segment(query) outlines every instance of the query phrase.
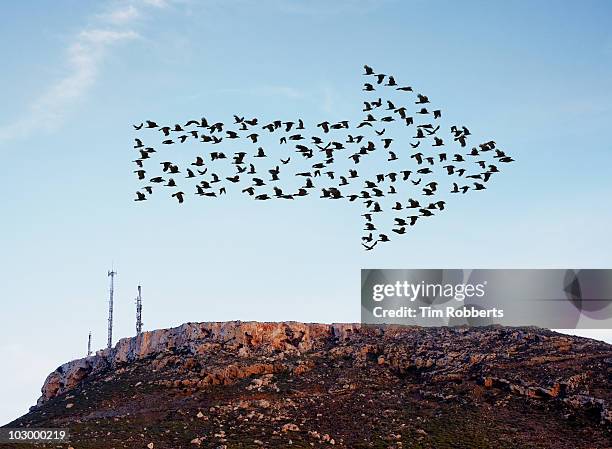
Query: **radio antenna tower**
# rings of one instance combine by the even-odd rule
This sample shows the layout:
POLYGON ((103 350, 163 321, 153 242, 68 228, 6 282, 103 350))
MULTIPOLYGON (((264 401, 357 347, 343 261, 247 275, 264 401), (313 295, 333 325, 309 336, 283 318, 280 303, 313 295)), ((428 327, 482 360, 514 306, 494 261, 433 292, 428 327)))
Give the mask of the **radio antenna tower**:
POLYGON ((112 279, 110 280, 109 301, 109 305, 108 328, 108 339, 107 346, 110 350, 112 347, 112 339, 113 317, 113 309, 114 287, 114 278, 117 273, 112 269, 108 272, 108 276, 112 279))
POLYGON ((142 333, 142 302, 141 291, 141 287, 139 284, 138 289, 138 295, 136 299, 136 330, 137 334, 135 335, 138 335, 142 333))
POLYGON ((90 330, 88 338, 88 343, 87 356, 90 356, 92 354, 91 347, 91 337, 92 335, 90 330))

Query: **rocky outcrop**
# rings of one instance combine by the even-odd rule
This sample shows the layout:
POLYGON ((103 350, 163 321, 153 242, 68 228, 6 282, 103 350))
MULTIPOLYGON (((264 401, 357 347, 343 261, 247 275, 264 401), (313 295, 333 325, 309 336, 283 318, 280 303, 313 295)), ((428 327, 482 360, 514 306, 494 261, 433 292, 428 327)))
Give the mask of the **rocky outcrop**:
POLYGON ((40 405, 48 400, 73 388, 89 376, 138 360, 147 358, 179 348, 195 354, 200 354, 215 350, 220 346, 229 350, 235 350, 239 356, 246 356, 253 351, 268 353, 278 352, 292 354, 296 354, 322 347, 330 342, 345 340, 361 329, 361 324, 309 324, 294 322, 268 323, 235 321, 227 322, 187 323, 175 328, 150 331, 131 338, 120 339, 114 348, 98 351, 95 355, 65 363, 59 367, 47 377, 42 388, 42 394, 36 405, 40 405))
POLYGON ((177 328, 147 332, 133 338, 120 340, 114 348, 63 365, 48 376, 38 404, 27 414, 11 423, 9 427, 74 427, 74 447, 98 449, 100 440, 109 448, 153 447, 160 449, 194 446, 213 449, 225 447, 323 447, 362 448, 449 447, 448 442, 462 441, 470 448, 531 447, 567 449, 608 447, 612 419, 610 377, 612 370, 612 345, 535 328, 467 327, 430 328, 331 324, 231 322, 225 323, 188 323, 177 328))

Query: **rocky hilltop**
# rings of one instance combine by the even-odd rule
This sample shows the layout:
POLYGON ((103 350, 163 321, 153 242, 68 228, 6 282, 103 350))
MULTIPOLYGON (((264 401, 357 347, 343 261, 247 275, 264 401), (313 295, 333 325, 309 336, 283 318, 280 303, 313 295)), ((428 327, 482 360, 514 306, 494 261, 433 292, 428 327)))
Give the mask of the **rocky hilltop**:
POLYGON ((612 421, 612 345, 535 328, 460 328, 368 327, 357 324, 311 324, 295 323, 220 322, 216 323, 188 323, 173 329, 157 330, 119 341, 115 347, 63 365, 46 377, 37 406, 7 427, 69 427, 72 433, 71 445, 76 448, 277 448, 336 447, 355 448, 610 448, 612 421))

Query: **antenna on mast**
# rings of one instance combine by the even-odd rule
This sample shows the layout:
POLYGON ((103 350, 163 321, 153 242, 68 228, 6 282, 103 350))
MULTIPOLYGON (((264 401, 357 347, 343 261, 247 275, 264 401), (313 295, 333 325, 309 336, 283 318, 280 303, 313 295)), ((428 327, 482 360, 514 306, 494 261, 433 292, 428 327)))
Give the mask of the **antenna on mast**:
POLYGON ((111 271, 108 271, 108 276, 112 279, 110 280, 109 301, 109 305, 108 328, 108 339, 107 346, 110 350, 112 347, 112 339, 113 317, 113 310, 114 288, 114 278, 117 273, 112 268, 111 271))
POLYGON ((89 357, 92 353, 91 348, 91 337, 92 335, 90 330, 89 334, 88 339, 87 356, 89 357))
POLYGON ((138 295, 136 299, 136 335, 138 335, 142 333, 142 306, 141 287, 142 286, 138 285, 138 295))

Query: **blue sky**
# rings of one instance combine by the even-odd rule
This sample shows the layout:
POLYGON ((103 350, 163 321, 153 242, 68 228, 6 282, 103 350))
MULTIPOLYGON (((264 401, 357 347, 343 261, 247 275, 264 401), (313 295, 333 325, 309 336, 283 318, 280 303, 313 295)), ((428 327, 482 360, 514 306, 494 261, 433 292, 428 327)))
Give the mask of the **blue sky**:
POLYGON ((143 284, 145 329, 170 327, 188 321, 241 320, 359 321, 359 268, 518 268, 611 267, 610 211, 612 150, 607 134, 612 118, 612 5, 607 1, 562 2, 406 1, 239 1, 151 0, 84 2, 13 2, 3 5, 0 50, 4 60, 0 133, 2 204, 0 270, 3 290, 0 356, 11 369, 1 372, 0 422, 6 422, 26 411, 35 400, 44 377, 60 363, 84 355, 88 330, 93 330, 95 349, 105 345, 107 272, 113 262, 117 270, 116 337, 133 335, 136 284, 143 284), (256 203, 242 198, 177 206, 173 201, 132 202, 137 183, 132 173, 132 124, 148 118, 167 123, 205 116, 229 121, 233 113, 271 118, 302 117, 307 121, 355 119, 360 112, 362 64, 366 63, 415 87, 441 106, 444 112, 483 137, 492 138, 518 160, 481 195, 471 195, 412 234, 366 254, 357 243, 362 230, 355 209, 317 200, 256 203))

